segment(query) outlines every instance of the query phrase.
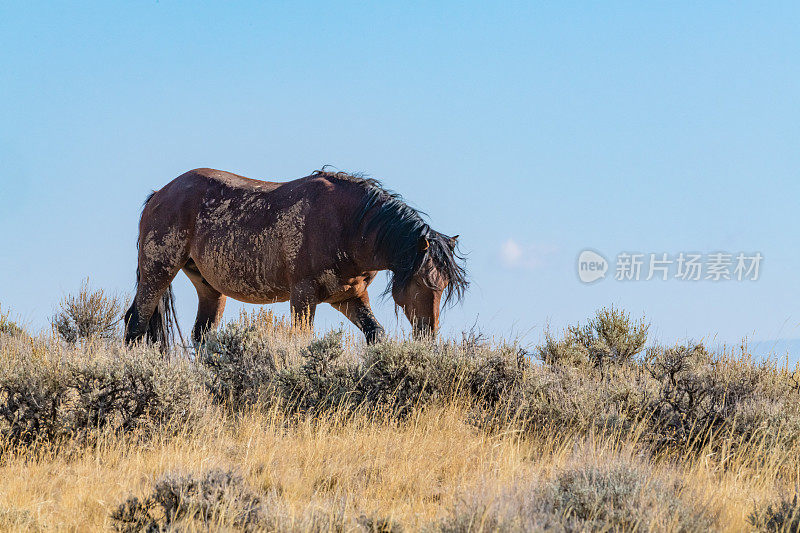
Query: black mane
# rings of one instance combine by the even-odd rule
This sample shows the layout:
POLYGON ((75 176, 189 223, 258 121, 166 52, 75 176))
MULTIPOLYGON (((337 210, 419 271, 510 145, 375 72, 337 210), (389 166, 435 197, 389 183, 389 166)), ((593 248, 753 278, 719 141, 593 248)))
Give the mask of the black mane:
POLYGON ((423 218, 424 213, 406 204, 401 195, 383 187, 380 181, 361 174, 353 174, 342 172, 327 172, 324 168, 313 173, 331 179, 344 180, 358 185, 364 190, 364 197, 353 220, 354 228, 360 228, 365 235, 375 232, 377 245, 383 255, 389 259, 393 280, 385 292, 389 293, 393 287, 403 289, 418 273, 428 288, 437 289, 436 285, 427 273, 421 271, 429 257, 437 271, 449 281, 444 294, 444 303, 461 300, 468 285, 465 268, 460 263, 465 259, 451 246, 449 237, 432 229, 423 218), (423 251, 419 251, 419 242, 423 236, 429 241, 429 247, 423 251))

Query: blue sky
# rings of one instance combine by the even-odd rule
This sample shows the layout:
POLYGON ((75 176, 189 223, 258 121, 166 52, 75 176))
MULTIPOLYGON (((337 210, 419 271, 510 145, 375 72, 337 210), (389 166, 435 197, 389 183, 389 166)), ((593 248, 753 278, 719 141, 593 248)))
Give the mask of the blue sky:
MULTIPOLYGON (((144 196, 190 168, 208 166, 258 178, 282 180, 303 176, 326 163, 378 177, 428 214, 435 229, 460 236, 473 283, 464 303, 444 314, 444 333, 454 335, 474 323, 495 336, 521 335, 535 343, 547 323, 557 329, 584 319, 600 306, 614 304, 653 321, 653 337, 665 343, 689 337, 736 344, 741 339, 800 339, 798 216, 800 193, 800 38, 800 10, 792 3, 657 2, 507 3, 199 3, 167 2, 21 3, 0 5, 0 225, 0 303, 32 328, 44 327, 60 296, 77 289, 82 279, 127 296, 133 288, 137 220, 144 196), (587 286, 577 278, 576 257, 588 247, 612 259, 619 253, 760 252, 764 257, 759 280, 751 282, 614 281, 613 276, 587 286)), ((176 282, 181 321, 188 330, 197 304, 193 289, 182 273, 176 282)), ((390 330, 397 326, 391 303, 374 301, 378 316, 390 330)), ((335 326, 344 319, 326 305, 318 311, 321 327, 335 326)), ((235 316, 241 306, 230 301, 226 316, 235 316)), ((373 290, 376 297, 386 283, 380 276, 373 290)))

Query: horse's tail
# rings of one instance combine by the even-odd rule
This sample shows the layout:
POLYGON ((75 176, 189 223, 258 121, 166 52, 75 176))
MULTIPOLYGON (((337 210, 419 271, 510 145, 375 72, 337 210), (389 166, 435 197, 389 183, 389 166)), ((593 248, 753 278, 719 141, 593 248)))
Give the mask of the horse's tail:
MULTIPOLYGON (((146 334, 149 342, 159 344, 162 351, 167 351, 175 340, 174 332, 177 331, 180 342, 185 343, 177 319, 174 294, 171 283, 163 294, 148 323, 146 334)), ((124 321, 127 330, 129 324, 138 324, 139 315, 135 300, 125 314, 124 321)), ((136 288, 138 289, 140 278, 140 272, 137 266, 136 273, 136 288)), ((154 191, 145 199, 144 206, 151 200, 156 191, 154 191)), ((126 341, 133 340, 126 334, 126 341)))

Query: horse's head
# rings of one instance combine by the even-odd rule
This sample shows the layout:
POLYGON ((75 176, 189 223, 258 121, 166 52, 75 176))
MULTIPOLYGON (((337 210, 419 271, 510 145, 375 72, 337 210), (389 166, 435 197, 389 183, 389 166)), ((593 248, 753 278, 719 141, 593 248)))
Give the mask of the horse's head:
POLYGON ((428 235, 420 237, 417 246, 417 255, 413 274, 400 283, 393 283, 392 295, 397 305, 402 309, 412 325, 414 337, 418 337, 435 334, 439 327, 440 306, 443 296, 446 304, 453 296, 459 300, 467 286, 464 269, 457 261, 458 257, 455 251, 458 236, 448 237, 437 232, 432 232, 428 235))

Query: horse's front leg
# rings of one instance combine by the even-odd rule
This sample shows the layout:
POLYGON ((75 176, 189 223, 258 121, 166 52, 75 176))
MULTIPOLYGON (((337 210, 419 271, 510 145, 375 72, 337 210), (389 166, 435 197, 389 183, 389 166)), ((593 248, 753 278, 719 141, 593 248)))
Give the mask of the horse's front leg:
POLYGON ((386 336, 384 328, 379 324, 372 311, 370 306, 368 293, 365 290, 362 295, 339 302, 330 304, 343 314, 364 333, 368 344, 372 344, 384 340, 386 336))
POLYGON ((313 324, 316 307, 318 303, 316 295, 316 285, 312 283, 307 283, 301 282, 292 287, 290 295, 290 302, 292 325, 295 328, 313 330, 313 324))

